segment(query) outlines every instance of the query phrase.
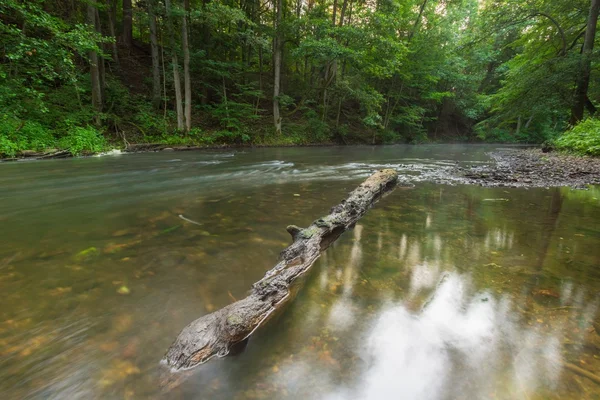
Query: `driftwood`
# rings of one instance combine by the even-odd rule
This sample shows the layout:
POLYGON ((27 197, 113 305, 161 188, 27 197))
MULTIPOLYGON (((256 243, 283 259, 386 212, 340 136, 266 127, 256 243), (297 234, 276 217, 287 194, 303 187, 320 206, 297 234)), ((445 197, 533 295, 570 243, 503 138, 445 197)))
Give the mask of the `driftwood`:
POLYGON ((396 186, 398 176, 396 171, 388 169, 376 172, 351 193, 347 199, 331 209, 330 214, 313 222, 308 228, 302 229, 293 225, 286 227, 294 242, 281 253, 279 262, 267 272, 264 278, 254 284, 248 297, 233 303, 223 308, 196 320, 184 328, 165 355, 163 361, 174 371, 192 368, 216 356, 222 357, 232 352, 242 343, 277 309, 290 297, 290 286, 300 276, 310 269, 321 253, 327 248, 345 231, 352 228, 356 223, 377 200, 396 186))

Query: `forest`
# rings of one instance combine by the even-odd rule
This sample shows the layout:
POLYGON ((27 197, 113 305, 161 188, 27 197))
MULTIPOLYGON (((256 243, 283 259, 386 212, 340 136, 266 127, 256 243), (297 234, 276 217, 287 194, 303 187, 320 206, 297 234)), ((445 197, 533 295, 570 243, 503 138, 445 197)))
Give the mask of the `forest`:
POLYGON ((581 154, 600 155, 600 120, 593 118, 600 103, 600 66, 596 38, 600 0, 80 0, 0 0, 0 154, 8 158, 34 151, 64 150, 74 154, 87 154, 137 143, 157 143, 194 146, 241 145, 366 144, 486 141, 508 143, 540 143, 581 154))

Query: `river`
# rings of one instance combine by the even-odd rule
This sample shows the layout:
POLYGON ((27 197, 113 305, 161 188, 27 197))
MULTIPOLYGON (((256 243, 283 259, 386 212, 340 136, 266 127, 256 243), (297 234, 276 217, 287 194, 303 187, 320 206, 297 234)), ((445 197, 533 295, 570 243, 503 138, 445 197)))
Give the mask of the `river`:
POLYGON ((3 399, 439 399, 567 399, 600 398, 600 386, 576 370, 600 374, 600 190, 487 188, 433 183, 448 167, 488 162, 489 146, 440 145, 371 147, 285 148, 196 152, 168 152, 0 164, 0 353, 0 391, 3 399), (243 353, 201 365, 176 384, 160 387, 165 368, 158 362, 181 329, 192 320, 244 297, 252 284, 274 265, 279 252, 291 242, 285 225, 304 226, 324 214, 376 168, 396 168, 403 177, 401 186, 382 200, 350 231, 325 252, 304 280, 294 301, 256 332, 243 353))

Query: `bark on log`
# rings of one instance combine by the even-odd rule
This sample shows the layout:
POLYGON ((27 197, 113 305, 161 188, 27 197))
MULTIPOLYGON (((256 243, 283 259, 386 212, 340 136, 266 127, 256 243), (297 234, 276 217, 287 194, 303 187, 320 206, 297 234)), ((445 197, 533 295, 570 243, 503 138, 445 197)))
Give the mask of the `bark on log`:
POLYGON ((185 327, 168 350, 162 361, 174 371, 192 368, 211 359, 214 355, 222 357, 230 353, 233 346, 245 340, 277 309, 290 297, 290 285, 311 267, 323 251, 329 247, 342 233, 353 227, 356 223, 376 201, 396 186, 398 175, 396 171, 388 169, 376 172, 351 193, 346 200, 331 209, 330 214, 313 222, 308 228, 302 229, 293 225, 288 226, 287 230, 293 238, 293 243, 282 251, 279 262, 267 272, 264 278, 254 284, 248 297, 198 319, 185 327))

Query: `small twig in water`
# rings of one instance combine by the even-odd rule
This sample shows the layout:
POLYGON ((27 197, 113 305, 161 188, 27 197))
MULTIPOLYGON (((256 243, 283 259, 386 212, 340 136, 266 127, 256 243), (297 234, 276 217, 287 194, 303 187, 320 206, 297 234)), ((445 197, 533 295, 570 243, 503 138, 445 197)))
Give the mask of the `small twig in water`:
POLYGON ((569 363, 565 363, 564 366, 567 369, 579 375, 587 378, 591 380, 597 384, 600 384, 600 376, 594 374, 574 364, 569 363))
POLYGON ((178 215, 179 217, 180 218, 187 222, 195 224, 199 226, 202 226, 203 224, 189 219, 185 217, 182 215, 178 215))
POLYGON ((232 295, 231 291, 228 291, 228 294, 231 299, 235 302, 237 302, 237 299, 232 295))

